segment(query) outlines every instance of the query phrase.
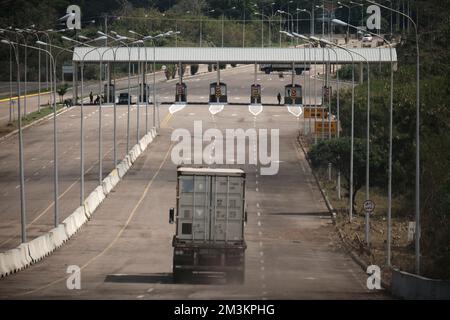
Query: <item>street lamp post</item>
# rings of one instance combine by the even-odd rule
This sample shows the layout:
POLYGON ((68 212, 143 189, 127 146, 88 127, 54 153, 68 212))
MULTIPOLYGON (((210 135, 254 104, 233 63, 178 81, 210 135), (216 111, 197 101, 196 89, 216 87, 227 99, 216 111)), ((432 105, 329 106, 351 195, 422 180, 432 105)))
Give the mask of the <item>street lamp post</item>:
MULTIPOLYGON (((277 10, 277 13, 282 14, 284 14, 288 16, 288 30, 289 30, 289 15, 292 19, 292 21, 294 20, 293 15, 289 13, 282 10, 277 10)), ((281 32, 287 35, 290 34, 289 31, 286 33, 287 32, 281 32)), ((296 37, 291 36, 290 38, 291 38, 293 42, 293 39, 296 37)), ((281 29, 281 25, 280 23, 280 27, 281 29)), ((293 28, 293 25, 292 26, 293 28)), ((281 41, 280 42, 281 44, 281 41)))
POLYGON ((415 269, 417 274, 420 274, 420 240, 421 236, 420 213, 420 66, 419 43, 418 36, 417 25, 411 17, 401 12, 385 6, 370 0, 366 0, 370 3, 374 4, 391 11, 399 14, 406 18, 411 22, 414 27, 415 31, 416 45, 416 161, 415 194, 415 218, 416 222, 415 231, 415 269))
MULTIPOLYGON (((103 184, 102 183, 103 177, 103 160, 102 137, 102 101, 101 97, 102 85, 102 73, 103 57, 98 50, 98 48, 94 48, 98 53, 100 58, 99 73, 99 96, 100 96, 98 112, 99 112, 99 130, 98 143, 99 147, 98 151, 99 159, 99 185, 103 184)), ((83 45, 88 45, 89 42, 97 41, 106 39, 106 37, 102 36, 95 39, 91 41, 86 42, 82 42, 63 36, 62 39, 83 45)), ((93 50, 89 51, 92 52, 93 50)))
MULTIPOLYGON (((362 55, 352 50, 345 49, 348 53, 354 54, 362 58, 366 62, 367 68, 367 86, 368 84, 367 93, 367 112, 366 141, 366 200, 370 200, 370 185, 369 181, 370 175, 370 66, 368 60, 362 55)), ((366 218, 365 228, 366 226, 365 235, 365 239, 368 246, 369 244, 369 214, 370 213, 366 212, 366 218)), ((324 39, 320 39, 321 42, 329 45, 333 42, 324 41, 324 39)), ((332 44, 339 48, 343 49, 345 48, 338 45, 332 44)))
POLYGON ((319 39, 314 37, 310 37, 315 41, 319 41, 328 45, 337 47, 344 50, 350 55, 352 62, 352 87, 351 110, 351 139, 350 172, 350 177, 349 186, 350 190, 349 195, 349 220, 352 221, 353 217, 353 176, 354 154, 354 93, 355 89, 354 72, 354 61, 353 52, 344 47, 335 44, 331 42, 324 39, 319 39))
POLYGON ((13 49, 17 68, 17 74, 16 78, 17 88, 17 96, 18 116, 19 150, 20 190, 20 197, 21 219, 21 238, 23 244, 27 241, 26 220, 26 209, 25 192, 24 169, 23 144, 22 120, 21 113, 21 106, 20 97, 21 93, 20 76, 20 62, 19 53, 14 43, 9 40, 3 39, 1 43, 9 45, 13 49))
MULTIPOLYGON (((372 32, 366 31, 370 34, 382 40, 389 46, 390 50, 390 89, 389 128, 389 149, 388 172, 388 202, 387 225, 387 265, 390 266, 391 264, 391 243, 392 227, 391 223, 392 203, 392 151, 393 129, 393 85, 394 87, 393 78, 393 74, 394 70, 392 52, 392 43, 388 41, 383 37, 372 32)), ((333 23, 340 25, 354 28, 359 29, 358 27, 348 24, 337 19, 333 19, 333 23)))
MULTIPOLYGON (((50 58, 53 73, 50 81, 54 80, 53 81, 55 90, 53 90, 53 128, 54 132, 53 136, 54 150, 54 196, 54 225, 56 228, 59 224, 59 193, 58 162, 57 123, 57 113, 56 90, 56 65, 54 56, 48 51, 39 47, 29 46, 29 48, 41 51, 47 54, 50 58)), ((46 43, 38 40, 36 43, 38 45, 46 45, 46 43)))
MULTIPOLYGON (((348 13, 347 18, 347 24, 351 23, 350 22, 350 19, 351 7, 339 1, 338 0, 338 4, 342 7, 348 8, 347 9, 348 13)), ((346 43, 348 43, 349 39, 349 28, 347 25, 347 33, 346 31, 347 36, 346 43)))
POLYGON ((350 2, 350 3, 355 5, 356 6, 360 6, 361 8, 361 26, 365 25, 364 24, 364 4, 362 3, 358 3, 351 1, 350 2))

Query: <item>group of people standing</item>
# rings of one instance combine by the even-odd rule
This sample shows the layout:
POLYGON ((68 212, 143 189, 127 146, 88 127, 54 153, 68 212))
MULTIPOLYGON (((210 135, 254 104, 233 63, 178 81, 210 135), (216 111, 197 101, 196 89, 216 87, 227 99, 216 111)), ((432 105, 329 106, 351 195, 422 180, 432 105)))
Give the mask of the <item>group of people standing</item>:
POLYGON ((94 96, 92 90, 89 95, 90 100, 90 104, 96 104, 94 105, 100 104, 100 100, 101 98, 103 103, 104 101, 104 97, 99 95, 98 94, 96 98, 94 102, 94 96))

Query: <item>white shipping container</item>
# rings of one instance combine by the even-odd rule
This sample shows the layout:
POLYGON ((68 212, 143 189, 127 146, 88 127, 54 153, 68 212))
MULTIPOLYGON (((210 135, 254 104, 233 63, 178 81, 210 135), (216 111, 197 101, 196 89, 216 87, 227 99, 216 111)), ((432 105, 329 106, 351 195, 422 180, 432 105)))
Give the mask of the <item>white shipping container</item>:
POLYGON ((218 169, 196 168, 178 168, 177 213, 177 238, 185 241, 190 240, 196 242, 242 242, 244 238, 245 198, 245 171, 238 169, 218 169))

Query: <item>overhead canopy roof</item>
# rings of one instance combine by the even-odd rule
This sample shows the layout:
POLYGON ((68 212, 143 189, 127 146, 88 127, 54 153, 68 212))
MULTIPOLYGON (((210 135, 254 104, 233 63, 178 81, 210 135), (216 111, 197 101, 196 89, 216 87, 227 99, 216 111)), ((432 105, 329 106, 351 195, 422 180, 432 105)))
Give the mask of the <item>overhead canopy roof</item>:
MULTIPOLYGON (((335 48, 336 54, 332 49, 322 48, 214 48, 164 47, 133 47, 128 49, 127 47, 100 47, 96 48, 88 47, 77 47, 73 56, 73 61, 76 62, 84 61, 85 63, 106 62, 126 62, 130 61, 135 62, 153 62, 155 57, 156 63, 196 63, 200 64, 209 63, 235 63, 239 64, 252 63, 303 63, 329 61, 333 64, 352 64, 352 59, 349 53, 345 49, 335 48)), ((371 63, 386 63, 391 62, 390 48, 349 48, 353 53, 353 58, 355 62, 365 62, 365 58, 371 63)), ((394 47, 392 50, 392 61, 397 63, 397 55, 394 47)))

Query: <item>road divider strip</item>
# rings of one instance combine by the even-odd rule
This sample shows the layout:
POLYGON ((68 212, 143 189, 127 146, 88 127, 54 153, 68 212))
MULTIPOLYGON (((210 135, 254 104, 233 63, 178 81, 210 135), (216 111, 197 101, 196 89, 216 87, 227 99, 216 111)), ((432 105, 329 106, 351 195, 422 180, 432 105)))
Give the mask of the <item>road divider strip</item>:
POLYGON ((156 129, 153 128, 134 146, 118 166, 102 181, 102 185, 97 186, 84 201, 83 205, 79 207, 59 225, 47 233, 17 247, 0 254, 0 278, 20 271, 38 262, 60 247, 82 228, 81 227, 91 219, 95 211, 125 175, 137 159, 142 154, 157 135, 156 129))

